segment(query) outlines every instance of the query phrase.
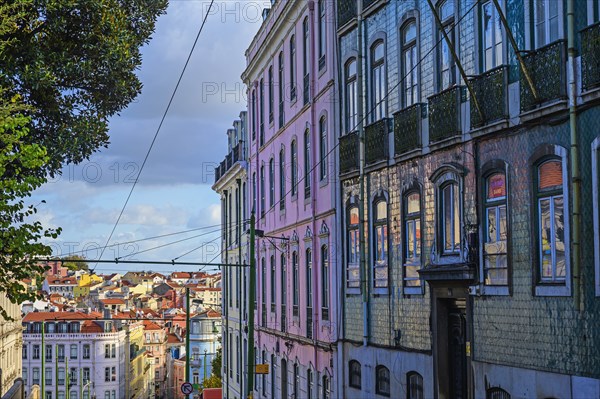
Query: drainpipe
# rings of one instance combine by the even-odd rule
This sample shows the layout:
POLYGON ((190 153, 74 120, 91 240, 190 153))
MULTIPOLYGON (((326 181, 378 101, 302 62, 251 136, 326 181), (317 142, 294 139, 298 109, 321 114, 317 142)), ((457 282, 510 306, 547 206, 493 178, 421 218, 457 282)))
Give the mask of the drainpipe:
POLYGON ((363 312, 363 345, 367 347, 369 336, 369 294, 368 273, 366 257, 365 226, 366 221, 365 218, 364 200, 365 196, 365 177, 364 173, 365 157, 365 146, 364 125, 363 121, 364 115, 363 106, 364 102, 363 83, 363 56, 362 23, 362 1, 357 1, 357 8, 357 90, 358 94, 357 103, 357 109, 359 145, 359 178, 360 182, 359 203, 359 232, 360 238, 359 242, 360 254, 360 271, 363 312))
POLYGON ((584 310, 584 305, 582 300, 580 272, 581 266, 580 234, 581 228, 581 178, 580 173, 579 150, 577 126, 577 89, 575 73, 576 73, 575 60, 576 55, 575 40, 575 31, 574 0, 567 0, 567 37, 568 41, 569 99, 569 119, 571 142, 570 146, 571 168, 572 192, 573 190, 572 201, 573 218, 572 245, 573 296, 575 307, 580 312, 584 310))

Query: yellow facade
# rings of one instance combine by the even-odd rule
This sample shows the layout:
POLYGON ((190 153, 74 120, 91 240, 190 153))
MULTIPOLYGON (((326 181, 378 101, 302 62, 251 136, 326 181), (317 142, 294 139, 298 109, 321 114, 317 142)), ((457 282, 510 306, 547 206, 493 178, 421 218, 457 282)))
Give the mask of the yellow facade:
POLYGON ((142 323, 131 324, 129 328, 130 368, 130 374, 127 382, 128 390, 128 397, 135 398, 149 398, 154 397, 154 371, 152 362, 148 359, 147 354, 144 348, 144 331, 142 323))

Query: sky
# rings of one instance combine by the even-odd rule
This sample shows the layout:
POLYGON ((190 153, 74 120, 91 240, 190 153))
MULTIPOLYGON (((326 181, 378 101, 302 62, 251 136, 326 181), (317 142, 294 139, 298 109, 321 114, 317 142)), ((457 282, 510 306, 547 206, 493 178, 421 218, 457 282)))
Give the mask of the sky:
MULTIPOLYGON (((210 186, 214 183, 214 167, 225 157, 227 149, 226 131, 247 106, 245 90, 240 77, 246 63, 244 53, 260 26, 262 9, 270 5, 270 1, 216 0, 213 5, 168 114, 123 215, 102 258, 169 261, 181 256, 180 261, 193 262, 219 261, 220 199, 210 186), (161 236, 168 236, 131 243, 127 242, 161 236)), ((97 259, 106 243, 138 173, 187 58, 210 2, 206 0, 171 0, 166 14, 160 17, 150 43, 143 48, 143 63, 138 75, 143 84, 142 94, 121 113, 110 120, 110 145, 79 165, 65 165, 62 175, 51 180, 35 192, 31 200, 33 205, 38 204, 38 217, 45 227, 62 227, 59 239, 46 242, 52 247, 54 255, 82 254, 88 259, 97 259)), ((165 266, 98 264, 95 272, 108 273, 135 270, 174 271, 173 266, 165 266)), ((182 265, 178 270, 195 271, 199 267, 182 265)))

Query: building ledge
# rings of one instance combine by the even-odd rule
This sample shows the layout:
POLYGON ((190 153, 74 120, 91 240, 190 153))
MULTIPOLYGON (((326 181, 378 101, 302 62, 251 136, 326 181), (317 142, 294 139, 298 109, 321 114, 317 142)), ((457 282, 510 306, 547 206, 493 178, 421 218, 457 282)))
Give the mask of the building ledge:
POLYGON ((418 271, 420 275, 425 281, 432 282, 464 281, 471 283, 475 281, 475 275, 476 269, 474 264, 468 263, 452 263, 450 264, 429 264, 418 271))

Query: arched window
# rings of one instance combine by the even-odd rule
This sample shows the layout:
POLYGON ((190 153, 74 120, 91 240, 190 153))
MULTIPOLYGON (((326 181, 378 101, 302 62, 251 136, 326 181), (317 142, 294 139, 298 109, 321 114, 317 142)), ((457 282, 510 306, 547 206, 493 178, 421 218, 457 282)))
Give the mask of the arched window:
POLYGON ((404 25, 401 32, 402 42, 402 57, 401 61, 402 65, 403 87, 404 97, 403 95, 404 107, 408 107, 418 102, 418 70, 417 66, 418 61, 417 54, 417 28, 415 20, 411 20, 404 25))
POLYGON ((412 293, 411 290, 416 288, 415 293, 420 293, 421 281, 419 277, 418 271, 421 267, 421 209, 420 195, 419 191, 414 190, 407 193, 403 196, 403 216, 404 220, 403 245, 404 285, 406 293, 412 293))
POLYGON ((419 373, 415 372, 408 372, 407 375, 407 399, 424 399, 423 378, 419 373))
POLYGON ((373 205, 373 217, 374 221, 373 226, 373 235, 374 239, 373 243, 374 253, 374 265, 373 282, 375 288, 386 288, 388 285, 388 216, 387 203, 384 197, 377 198, 373 205))
POLYGON ((321 247, 321 300, 322 301, 321 308, 321 314, 323 320, 329 320, 329 253, 327 244, 321 247))
POLYGON ((390 373, 388 368, 382 365, 376 366, 376 394, 384 396, 390 396, 390 373))
POLYGON ((347 288, 360 288, 360 274, 359 265, 360 257, 359 234, 359 211, 358 206, 353 205, 348 209, 347 220, 347 247, 348 251, 347 258, 347 288))
POLYGON ((275 182, 275 169, 274 160, 272 157, 269 162, 269 206, 272 207, 274 206, 275 198, 275 186, 274 188, 275 182))
POLYGON ((352 131, 356 128, 358 111, 357 104, 357 66, 356 59, 352 58, 345 65, 345 94, 346 132, 348 133, 352 131))
POLYGON ((299 298, 299 275, 298 254, 294 251, 292 254, 293 290, 293 316, 298 316, 299 298))
POLYGON ((511 399, 511 397, 509 393, 503 389, 498 387, 491 387, 487 389, 486 394, 486 399, 511 399))
POLYGON ((296 140, 292 140, 290 148, 291 154, 291 183, 292 187, 291 190, 292 196, 297 195, 297 190, 298 170, 297 147, 296 140))
POLYGON ((278 85, 279 107, 279 128, 283 127, 285 119, 284 114, 284 90, 285 86, 284 77, 284 62, 283 51, 280 51, 278 58, 278 65, 279 69, 278 78, 278 85))
POLYGON ((297 363, 294 363, 293 368, 293 398, 299 398, 299 392, 300 378, 299 367, 297 363))
POLYGON ((260 175, 260 198, 261 216, 263 216, 264 217, 266 205, 265 202, 265 168, 264 163, 262 166, 261 164, 260 175))
POLYGON ((280 287, 281 293, 281 331, 285 332, 287 329, 287 269, 286 254, 282 252, 281 257, 281 283, 280 287))
POLYGON ((386 89, 385 66, 385 50, 383 41, 379 40, 372 45, 371 50, 371 99, 372 99, 370 112, 372 116, 370 120, 373 122, 377 121, 386 116, 386 108, 385 97, 386 89))
POLYGON ((275 256, 271 254, 270 261, 270 294, 271 304, 270 308, 272 313, 275 313, 275 309, 276 307, 275 303, 276 299, 276 267, 275 256))
POLYGON ((323 398, 324 399, 330 399, 331 391, 330 377, 326 374, 325 373, 322 377, 323 398))
POLYGON ((260 79, 259 90, 259 119, 260 123, 259 130, 259 144, 260 146, 264 145, 264 137, 265 139, 264 130, 264 79, 260 79))
POLYGON ((286 180, 285 159, 285 150, 283 146, 282 146, 279 153, 279 176, 280 200, 279 204, 280 206, 280 210, 285 210, 286 187, 286 183, 285 185, 286 180))
POLYGON ((311 193, 311 179, 310 175, 311 169, 311 146, 310 133, 309 129, 306 129, 304 135, 304 178, 305 198, 309 198, 311 193))
POLYGON ((274 354, 271 354, 271 367, 272 369, 270 373, 271 375, 271 379, 270 383, 271 387, 270 393, 271 391, 271 397, 277 397, 275 396, 276 384, 276 374, 274 369, 276 364, 276 358, 274 354))
POLYGON ((559 283, 564 282, 566 277, 565 236, 565 216, 563 190, 563 174, 562 163, 560 159, 552 158, 539 163, 536 168, 537 174, 536 194, 538 225, 538 248, 540 268, 539 273, 541 282, 559 283))
POLYGON ((360 389, 361 389, 361 364, 357 361, 352 359, 349 363, 349 386, 353 388, 360 389))
POLYGON ((294 101, 296 98, 296 70, 297 66, 296 55, 296 46, 295 35, 291 35, 289 43, 290 59, 290 88, 291 92, 290 93, 291 101, 294 101))
POLYGON ((460 202, 459 187, 456 181, 449 181, 440 186, 439 191, 439 201, 440 221, 439 225, 441 234, 441 243, 442 253, 447 254, 455 254, 460 252, 461 232, 460 202))
POLYGON ((310 99, 310 91, 309 87, 310 77, 310 62, 309 51, 310 47, 309 34, 310 34, 308 17, 305 17, 303 21, 303 102, 306 106, 310 99))
POLYGON ((313 378, 313 372, 310 368, 307 370, 306 383, 306 387, 307 399, 312 399, 313 397, 314 383, 313 378))
POLYGON ((271 65, 268 70, 268 103, 269 123, 272 123, 274 119, 274 91, 273 72, 273 68, 271 65))
POLYGON ((324 180, 327 176, 327 152, 328 148, 327 143, 327 121, 325 115, 319 119, 319 151, 320 157, 319 161, 320 171, 320 180, 324 180))
POLYGON ((319 0, 318 5, 319 9, 318 20, 318 37, 319 43, 318 42, 319 65, 319 71, 323 68, 325 64, 326 44, 326 0, 319 0))
MULTIPOLYGON (((284 358, 281 361, 281 397, 283 398, 287 398, 288 396, 288 375, 287 362, 284 358)), ((273 398, 275 397, 274 395, 273 398)))
POLYGON ((506 176, 503 171, 494 171, 485 177, 484 212, 484 232, 483 236, 484 240, 483 252, 484 262, 484 282, 486 286, 506 286, 508 282, 507 239, 507 195, 506 176))

